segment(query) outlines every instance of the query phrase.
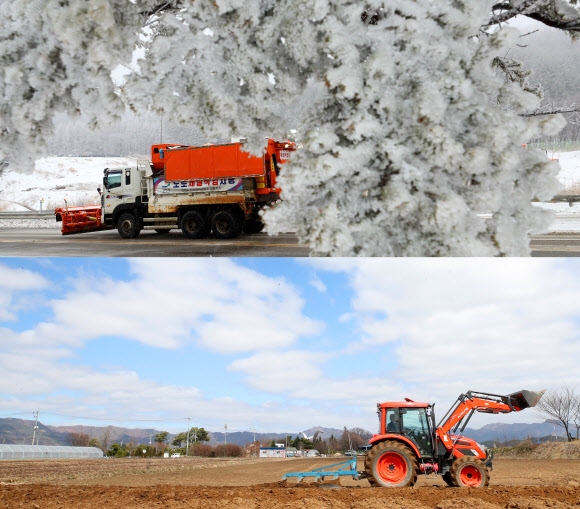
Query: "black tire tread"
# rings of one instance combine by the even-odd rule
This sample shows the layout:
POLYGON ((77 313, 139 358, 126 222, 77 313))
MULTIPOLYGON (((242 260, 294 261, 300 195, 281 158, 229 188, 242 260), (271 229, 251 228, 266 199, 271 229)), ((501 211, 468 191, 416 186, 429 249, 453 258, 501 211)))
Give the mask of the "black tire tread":
POLYGON ((459 481, 459 474, 462 468, 470 464, 474 465, 481 470, 484 477, 484 482, 482 486, 478 486, 477 488, 489 487, 490 476, 489 469, 485 466, 483 462, 477 458, 465 456, 456 459, 451 466, 449 473, 453 486, 458 487, 466 487, 461 485, 459 481))
POLYGON ((412 486, 416 483, 418 474, 418 461, 413 451, 407 446, 395 441, 388 441, 388 440, 373 446, 365 458, 365 473, 371 487, 383 487, 383 485, 376 479, 373 466, 376 459, 387 450, 395 451, 402 456, 407 458, 411 466, 411 474, 407 483, 398 487, 412 486))

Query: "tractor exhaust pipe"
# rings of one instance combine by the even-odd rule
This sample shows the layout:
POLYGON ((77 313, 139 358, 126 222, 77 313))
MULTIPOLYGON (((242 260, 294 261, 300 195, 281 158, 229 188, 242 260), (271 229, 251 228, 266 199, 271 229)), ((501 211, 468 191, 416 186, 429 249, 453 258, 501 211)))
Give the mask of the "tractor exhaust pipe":
POLYGON ((543 395, 547 391, 533 391, 521 390, 521 391, 510 394, 506 396, 506 404, 513 408, 514 411, 520 411, 531 407, 535 407, 543 395))

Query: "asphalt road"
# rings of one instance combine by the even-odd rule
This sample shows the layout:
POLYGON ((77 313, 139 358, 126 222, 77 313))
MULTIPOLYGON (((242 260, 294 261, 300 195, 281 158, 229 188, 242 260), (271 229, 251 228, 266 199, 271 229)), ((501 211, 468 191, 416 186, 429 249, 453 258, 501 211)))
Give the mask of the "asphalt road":
POLYGON ((539 236, 532 236, 530 244, 533 257, 575 257, 580 256, 580 233, 551 233, 539 236))
MULTIPOLYGON (((152 232, 141 232, 138 238, 129 240, 122 239, 115 230, 63 236, 58 229, 28 228, 0 228, 0 256, 13 257, 182 257, 210 256, 245 257, 308 257, 308 248, 299 245, 296 235, 288 233, 273 237, 263 233, 252 235, 243 235, 233 240, 219 240, 211 238, 200 240, 191 240, 184 237, 177 231, 162 236, 152 232)), ((532 257, 573 257, 580 256, 580 233, 552 233, 531 238, 532 257)))
POLYGON ((154 232, 143 232, 135 239, 127 240, 121 238, 115 230, 63 236, 59 229, 0 228, 0 256, 9 257, 182 257, 210 256, 245 257, 308 257, 308 248, 299 245, 296 235, 288 233, 273 237, 263 233, 252 235, 243 235, 235 239, 227 240, 219 240, 211 238, 200 240, 191 240, 182 236, 180 232, 171 232, 166 235, 159 235, 154 232))

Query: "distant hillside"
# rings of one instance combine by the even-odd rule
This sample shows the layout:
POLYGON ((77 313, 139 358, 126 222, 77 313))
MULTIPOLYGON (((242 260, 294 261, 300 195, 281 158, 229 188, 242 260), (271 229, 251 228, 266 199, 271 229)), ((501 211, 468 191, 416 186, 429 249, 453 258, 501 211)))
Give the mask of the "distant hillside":
MULTIPOLYGON (((103 442, 104 434, 108 433, 108 442, 123 442, 148 443, 151 436, 160 432, 152 429, 131 429, 112 426, 104 427, 77 425, 79 426, 46 426, 39 421, 37 435, 39 445, 69 445, 68 438, 69 433, 85 433, 91 438, 96 438, 103 442)), ((34 430, 34 420, 27 420, 11 418, 0 418, 0 443, 21 444, 32 444, 32 438, 34 430)))
MULTIPOLYGON (((105 427, 82 425, 56 426, 47 426, 39 422, 39 445, 69 445, 68 440, 69 433, 83 433, 102 442, 106 434, 108 443, 117 442, 149 443, 150 439, 163 430, 128 428, 109 426, 105 427)), ((268 443, 272 440, 283 443, 288 435, 296 438, 296 433, 269 433, 233 432, 225 434, 220 432, 210 432, 210 445, 222 444, 225 442, 242 446, 251 443, 255 439, 262 443, 268 443)), ((11 418, 0 418, 0 443, 23 444, 31 444, 34 425, 34 421, 11 418)), ((323 432, 321 438, 328 438, 333 434, 337 439, 342 434, 342 430, 331 428, 316 427, 303 431, 308 436, 313 436, 316 431, 323 432)), ((174 435, 170 435, 170 442, 174 435)))
MULTIPOLYGON (((2 418, 0 421, 0 443, 15 444, 26 444, 31 445, 34 432, 35 420, 27 420, 12 418, 2 418)), ((52 427, 48 427, 39 422, 36 436, 39 444, 46 445, 66 445, 66 434, 60 432, 52 427)))
MULTIPOLYGON (((117 442, 149 443, 150 439, 163 430, 132 428, 125 428, 114 426, 103 427, 82 425, 68 426, 47 426, 39 422, 38 439, 39 445, 68 445, 68 433, 84 433, 102 442, 106 434, 108 443, 117 442)), ((537 441, 545 441, 549 436, 564 438, 564 429, 549 421, 541 423, 488 424, 479 429, 467 428, 463 434, 483 443, 504 443, 530 438, 537 441)), ((268 443, 273 440, 280 443, 284 443, 287 436, 297 437, 297 432, 279 433, 255 433, 247 431, 227 433, 227 438, 223 432, 210 432, 210 445, 222 444, 226 442, 243 446, 250 443, 255 439, 262 443, 268 443)), ((0 418, 0 443, 25 444, 32 444, 34 421, 11 418, 0 418)), ((322 439, 327 439, 333 436, 338 440, 344 431, 337 428, 311 427, 303 432, 308 437, 312 437, 317 431, 322 439)), ((575 435, 575 428, 570 431, 575 435)))
MULTIPOLYGON (((227 438, 227 443, 231 443, 243 446, 250 443, 255 439, 261 443, 267 443, 273 440, 279 443, 285 443, 286 437, 289 436, 296 438, 297 434, 292 432, 284 433, 263 433, 243 432, 237 432, 227 433, 227 437, 222 432, 210 432, 211 439, 209 443, 212 445, 223 444, 227 438)), ((313 437, 316 432, 319 432, 319 436, 323 439, 330 438, 333 434, 335 438, 339 439, 343 432, 342 430, 334 428, 314 427, 299 433, 302 438, 302 432, 308 437, 313 437)))
POLYGON ((551 421, 547 420, 542 423, 522 423, 504 424, 496 423, 488 424, 479 429, 475 429, 467 428, 463 434, 480 442, 489 442, 494 441, 502 443, 529 438, 533 440, 548 436, 565 437, 564 429, 551 421))
POLYGON ((88 435, 92 438, 96 438, 102 442, 105 434, 108 434, 108 443, 121 442, 126 443, 130 442, 137 443, 148 443, 152 438, 161 431, 153 429, 137 429, 112 426, 103 427, 80 425, 72 425, 70 426, 47 426, 51 429, 63 434, 67 437, 69 433, 83 433, 88 435))

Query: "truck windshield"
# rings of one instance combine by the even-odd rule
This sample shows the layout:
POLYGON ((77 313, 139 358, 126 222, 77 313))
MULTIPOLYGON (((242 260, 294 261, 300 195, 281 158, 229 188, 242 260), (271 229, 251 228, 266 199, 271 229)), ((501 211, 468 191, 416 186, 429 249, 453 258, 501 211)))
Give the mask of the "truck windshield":
POLYGON ((114 170, 112 171, 105 171, 105 175, 103 179, 103 184, 106 189, 109 189, 121 186, 122 170, 114 170))

